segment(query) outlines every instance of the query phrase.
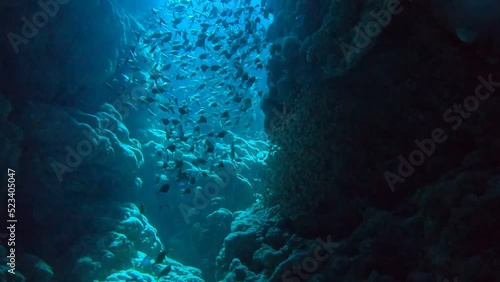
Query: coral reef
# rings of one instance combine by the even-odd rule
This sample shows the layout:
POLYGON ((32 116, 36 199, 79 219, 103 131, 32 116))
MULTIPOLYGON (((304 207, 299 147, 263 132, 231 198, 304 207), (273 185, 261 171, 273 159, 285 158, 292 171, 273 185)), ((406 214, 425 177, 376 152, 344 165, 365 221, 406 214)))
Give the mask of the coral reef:
MULTIPOLYGON (((492 257, 490 250, 498 250, 493 240, 482 231, 498 220, 494 203, 498 203, 498 188, 493 184, 498 176, 498 159, 492 156, 497 152, 498 101, 494 95, 499 77, 498 18, 488 12, 482 17, 482 9, 498 9, 497 3, 489 2, 483 6, 459 0, 453 9, 446 3, 398 1, 319 1, 309 4, 298 0, 297 6, 269 0, 267 6, 279 9, 270 36, 278 46, 270 61, 269 92, 262 103, 268 133, 275 145, 268 160, 269 170, 265 203, 269 206, 277 206, 283 216, 282 228, 305 239, 329 236, 340 245, 337 251, 304 279, 297 270, 289 281, 364 281, 442 281, 457 277, 458 281, 496 280, 498 260, 492 257), (305 11, 304 22, 312 21, 306 26, 289 24, 300 15, 297 11, 305 11), (296 39, 302 42, 300 55, 287 51, 286 44, 296 45, 296 39), (465 237, 476 242, 464 251, 465 237), (368 29, 377 26, 379 31, 370 36, 368 29), (308 19, 308 13, 316 12, 317 17, 308 19), (416 154, 423 156, 416 163, 416 154), (457 109, 464 109, 461 115, 457 109)), ((255 271, 262 260, 241 261, 251 271, 255 271)), ((274 253, 262 249, 261 254, 274 253)))

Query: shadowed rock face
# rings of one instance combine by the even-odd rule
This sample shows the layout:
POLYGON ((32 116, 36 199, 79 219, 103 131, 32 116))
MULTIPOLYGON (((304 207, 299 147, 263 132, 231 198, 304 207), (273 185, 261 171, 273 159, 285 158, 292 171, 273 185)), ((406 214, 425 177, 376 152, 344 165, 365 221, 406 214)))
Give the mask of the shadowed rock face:
POLYGON ((119 53, 126 45, 129 38, 130 27, 134 25, 114 0, 98 1, 39 1, 53 5, 39 5, 37 1, 3 1, 0 8, 3 21, 0 33, 8 35, 0 44, 2 56, 0 72, 5 80, 2 84, 2 92, 16 100, 36 100, 67 105, 85 105, 98 99, 98 91, 109 76, 113 74, 119 53), (95 21, 96 17, 103 21, 95 21))
MULTIPOLYGON (((356 246, 352 252, 370 253, 370 267, 399 281, 420 276, 415 265, 430 264, 431 273, 440 273, 441 277, 470 277, 476 275, 452 266, 471 263, 477 258, 485 269, 493 270, 494 260, 483 252, 484 248, 496 248, 491 237, 463 255, 460 245, 444 246, 443 242, 449 240, 465 243, 466 237, 475 238, 479 234, 472 226, 486 227, 499 220, 494 207, 485 203, 498 202, 498 190, 493 183, 498 176, 498 159, 494 156, 498 150, 498 96, 500 80, 498 36, 499 24, 498 17, 484 10, 498 10, 497 3, 477 3, 461 1, 451 4, 433 4, 429 1, 412 2, 403 1, 393 9, 390 20, 377 20, 377 15, 389 10, 388 1, 314 1, 310 8, 308 2, 298 1, 294 5, 269 1, 269 6, 280 6, 269 35, 275 45, 279 45, 269 63, 269 92, 261 105, 265 113, 268 133, 281 148, 268 160, 272 170, 269 193, 269 204, 280 204, 284 214, 290 214, 285 226, 307 238, 330 234, 335 238, 357 244, 368 239, 369 250, 356 246), (391 222, 389 229, 403 232, 394 238, 384 233, 381 226, 375 235, 366 229, 370 221, 378 219, 391 222), (490 216, 486 219, 471 215, 469 226, 450 219, 458 215, 455 210, 470 209, 490 216), (308 27, 289 24, 301 14, 308 27), (408 247, 414 242, 426 254, 419 258, 419 251, 408 247), (461 229, 468 235, 459 235, 451 231, 461 229), (474 201, 478 205, 473 208, 464 202, 474 201), (398 253, 398 249, 409 250, 406 254, 398 253)), ((494 277, 492 271, 474 277, 494 277)))

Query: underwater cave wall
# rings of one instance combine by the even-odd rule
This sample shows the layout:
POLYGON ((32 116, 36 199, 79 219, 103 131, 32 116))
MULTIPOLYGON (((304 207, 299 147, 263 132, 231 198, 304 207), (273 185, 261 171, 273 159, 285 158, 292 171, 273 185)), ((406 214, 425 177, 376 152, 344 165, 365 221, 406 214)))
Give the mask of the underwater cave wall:
POLYGON ((2 78, 1 89, 4 94, 14 101, 36 100, 61 105, 84 106, 97 102, 103 102, 101 87, 114 72, 119 53, 131 38, 130 27, 134 27, 138 24, 128 17, 123 10, 114 0, 96 1, 61 0, 27 1, 9 1, 0 3, 0 13, 3 22, 0 28, 0 33, 4 35, 0 43, 2 58, 0 65, 0 73, 2 78))
POLYGON ((3 1, 0 5, 1 18, 0 33, 5 35, 0 42, 1 139, 2 145, 0 162, 17 171, 16 203, 19 220, 17 235, 19 255, 28 253, 39 257, 18 270, 30 281, 45 281, 53 276, 60 281, 91 281, 95 279, 104 279, 111 269, 130 266, 131 246, 135 244, 135 250, 157 253, 162 248, 155 231, 134 206, 128 204, 141 187, 136 174, 144 161, 139 142, 130 138, 128 130, 122 122, 125 117, 120 109, 103 103, 112 98, 102 90, 104 83, 114 73, 120 50, 124 50, 131 37, 129 32, 136 24, 114 0, 94 1, 60 0, 41 1, 3 1), (33 265, 37 260, 46 261, 53 269, 48 266, 42 270, 44 278, 37 277, 33 265))
MULTIPOLYGON (((416 146, 415 139, 431 138, 433 129, 442 128, 447 133, 454 122, 443 119, 443 114, 456 103, 460 103, 468 96, 473 95, 477 85, 490 76, 498 76, 498 39, 494 35, 499 23, 498 18, 492 18, 475 29, 469 26, 468 34, 476 34, 476 39, 470 43, 462 42, 460 33, 462 29, 458 11, 447 11, 457 16, 446 21, 438 16, 447 6, 438 6, 425 1, 417 3, 395 1, 284 1, 279 4, 269 0, 268 5, 281 7, 268 33, 281 30, 272 36, 274 53, 269 63, 269 92, 261 104, 266 116, 266 128, 271 138, 275 137, 275 142, 295 154, 316 155, 314 167, 321 172, 324 182, 319 190, 338 190, 347 195, 370 199, 375 205, 396 205, 401 198, 412 194, 415 188, 435 180, 449 171, 459 167, 464 157, 478 149, 479 136, 472 133, 481 130, 490 137, 496 136, 494 132, 484 132, 495 123, 494 105, 499 102, 493 99, 481 104, 480 112, 449 136, 451 141, 441 147, 406 181, 398 186, 394 193, 386 182, 383 172, 397 169, 399 155, 408 156, 416 146), (296 135, 299 141, 278 137, 287 134, 296 135), (337 188, 325 189, 329 185, 337 188), (289 146, 281 142, 291 142, 289 146)), ((305 158, 296 157, 297 163, 305 158)), ((476 17, 482 18, 479 10, 476 17)))
POLYGON ((380 1, 268 1, 268 7, 277 7, 275 20, 268 32, 273 54, 268 64, 269 90, 261 105, 266 117, 266 132, 278 147, 268 160, 271 170, 268 182, 267 201, 269 205, 280 205, 282 213, 288 217, 286 227, 307 238, 323 235, 357 244, 364 240, 375 249, 365 250, 371 256, 369 265, 379 273, 389 273, 398 280, 405 279, 417 268, 445 276, 453 274, 468 278, 492 277, 495 263, 490 251, 495 249, 493 235, 484 235, 493 222, 499 222, 497 205, 500 201, 497 183, 499 160, 497 154, 499 148, 498 120, 500 68, 499 22, 497 3, 489 2, 483 5, 470 1, 433 2, 429 1, 380 1), (381 229, 371 234, 371 220, 390 220, 392 228, 403 231, 400 237, 390 239, 381 229), (481 270, 474 274, 466 270, 478 257, 481 262, 481 270), (474 214, 490 214, 486 220, 468 218, 465 224, 458 222, 474 214), (477 242, 464 254, 458 249, 469 241, 477 242), (387 249, 406 249, 410 255, 403 256, 387 249), (423 257, 409 247, 412 243, 424 250, 423 257), (384 258, 374 250, 385 244, 384 258), (446 239, 454 243, 445 247, 446 239))

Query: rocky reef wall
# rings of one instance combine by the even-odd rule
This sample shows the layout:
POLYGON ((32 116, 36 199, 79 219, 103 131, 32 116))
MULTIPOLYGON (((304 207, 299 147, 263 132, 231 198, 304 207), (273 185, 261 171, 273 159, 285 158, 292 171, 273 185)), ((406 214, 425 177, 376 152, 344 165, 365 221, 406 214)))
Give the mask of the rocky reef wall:
POLYGON ((319 281, 341 280, 350 281, 349 269, 363 269, 353 281, 369 280, 374 281, 432 281, 414 277, 458 277, 460 281, 476 281, 498 277, 491 251, 498 250, 494 243, 495 232, 487 232, 498 219, 499 188, 496 183, 499 161, 497 156, 499 137, 497 133, 500 77, 499 64, 499 8, 497 2, 479 3, 468 1, 433 2, 429 1, 361 1, 267 1, 267 7, 276 11, 275 20, 268 32, 268 39, 273 41, 272 56, 269 63, 269 92, 262 102, 268 134, 277 146, 268 161, 271 170, 268 181, 267 204, 280 206, 287 230, 309 239, 331 235, 335 242, 354 242, 343 267, 339 261, 329 266, 338 269, 319 281), (466 271, 477 261, 478 271, 466 271), (461 249, 468 242, 475 242, 473 248, 461 249), (352 261, 365 259, 363 267, 352 261), (369 227, 374 222, 380 222, 379 227, 369 227), (487 218, 472 215, 489 214, 487 218))
POLYGON ((9 1, 1 2, 0 10, 3 20, 0 32, 6 35, 0 42, 0 49, 2 56, 0 71, 2 78, 1 91, 15 101, 34 100, 66 105, 87 106, 98 101, 102 102, 102 88, 104 83, 114 72, 119 54, 124 48, 131 37, 129 28, 137 26, 135 21, 129 18, 118 3, 114 0, 96 1, 58 0, 36 1, 9 1))

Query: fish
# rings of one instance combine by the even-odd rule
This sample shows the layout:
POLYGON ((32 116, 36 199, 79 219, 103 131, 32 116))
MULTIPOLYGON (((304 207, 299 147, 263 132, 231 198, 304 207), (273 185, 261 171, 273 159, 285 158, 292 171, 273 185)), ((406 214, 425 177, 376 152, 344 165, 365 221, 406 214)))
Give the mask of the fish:
POLYGON ((172 265, 169 265, 165 267, 159 274, 157 278, 158 279, 160 279, 162 277, 167 276, 170 272, 172 268, 172 265))
POLYGON ((207 123, 207 121, 206 117, 202 116, 201 115, 197 122, 198 123, 207 123))
POLYGON ((166 64, 168 65, 164 65, 161 69, 162 71, 166 71, 170 69, 172 65, 173 64, 166 64))
POLYGON ((221 115, 221 118, 223 119, 227 119, 231 116, 229 116, 229 112, 228 111, 224 111, 221 115))
POLYGON ((206 152, 209 153, 213 153, 215 151, 215 147, 213 143, 210 140, 206 139, 205 144, 207 147, 206 152))
POLYGON ((176 149, 176 145, 174 144, 170 145, 166 148, 169 150, 169 151, 173 153, 176 149))
POLYGON ((174 170, 177 169, 181 169, 184 163, 182 160, 179 160, 176 164, 174 168, 174 170))
POLYGON ((218 138, 224 138, 228 132, 224 130, 220 132, 215 136, 218 138))
POLYGON ((153 266, 157 264, 159 264, 163 262, 165 258, 168 253, 168 250, 164 250, 160 252, 157 256, 153 264, 153 266))
POLYGON ((215 72, 216 71, 222 67, 218 65, 212 65, 210 68, 210 70, 215 72))
POLYGON ((141 215, 145 215, 146 211, 143 203, 141 203, 140 206, 139 210, 141 215))
POLYGON ((168 112, 170 110, 168 108, 163 105, 159 104, 158 103, 158 108, 164 112, 168 112))
POLYGON ((169 191, 170 187, 170 185, 169 184, 165 184, 157 191, 160 193, 167 193, 169 191))
POLYGON ((187 111, 185 106, 183 107, 178 108, 178 111, 180 115, 184 115, 188 113, 188 111, 187 111))
POLYGON ((165 126, 169 126, 168 125, 170 122, 170 120, 166 118, 162 118, 161 121, 165 126))
POLYGON ((240 104, 240 109, 242 112, 246 112, 251 106, 252 105, 252 101, 251 99, 247 97, 248 98, 243 99, 241 106, 240 104))
POLYGON ((152 258, 148 256, 144 257, 144 258, 139 265, 141 267, 147 267, 152 265, 152 258))
POLYGON ((153 53, 156 49, 158 45, 156 45, 152 46, 152 47, 149 51, 149 53, 153 53))

